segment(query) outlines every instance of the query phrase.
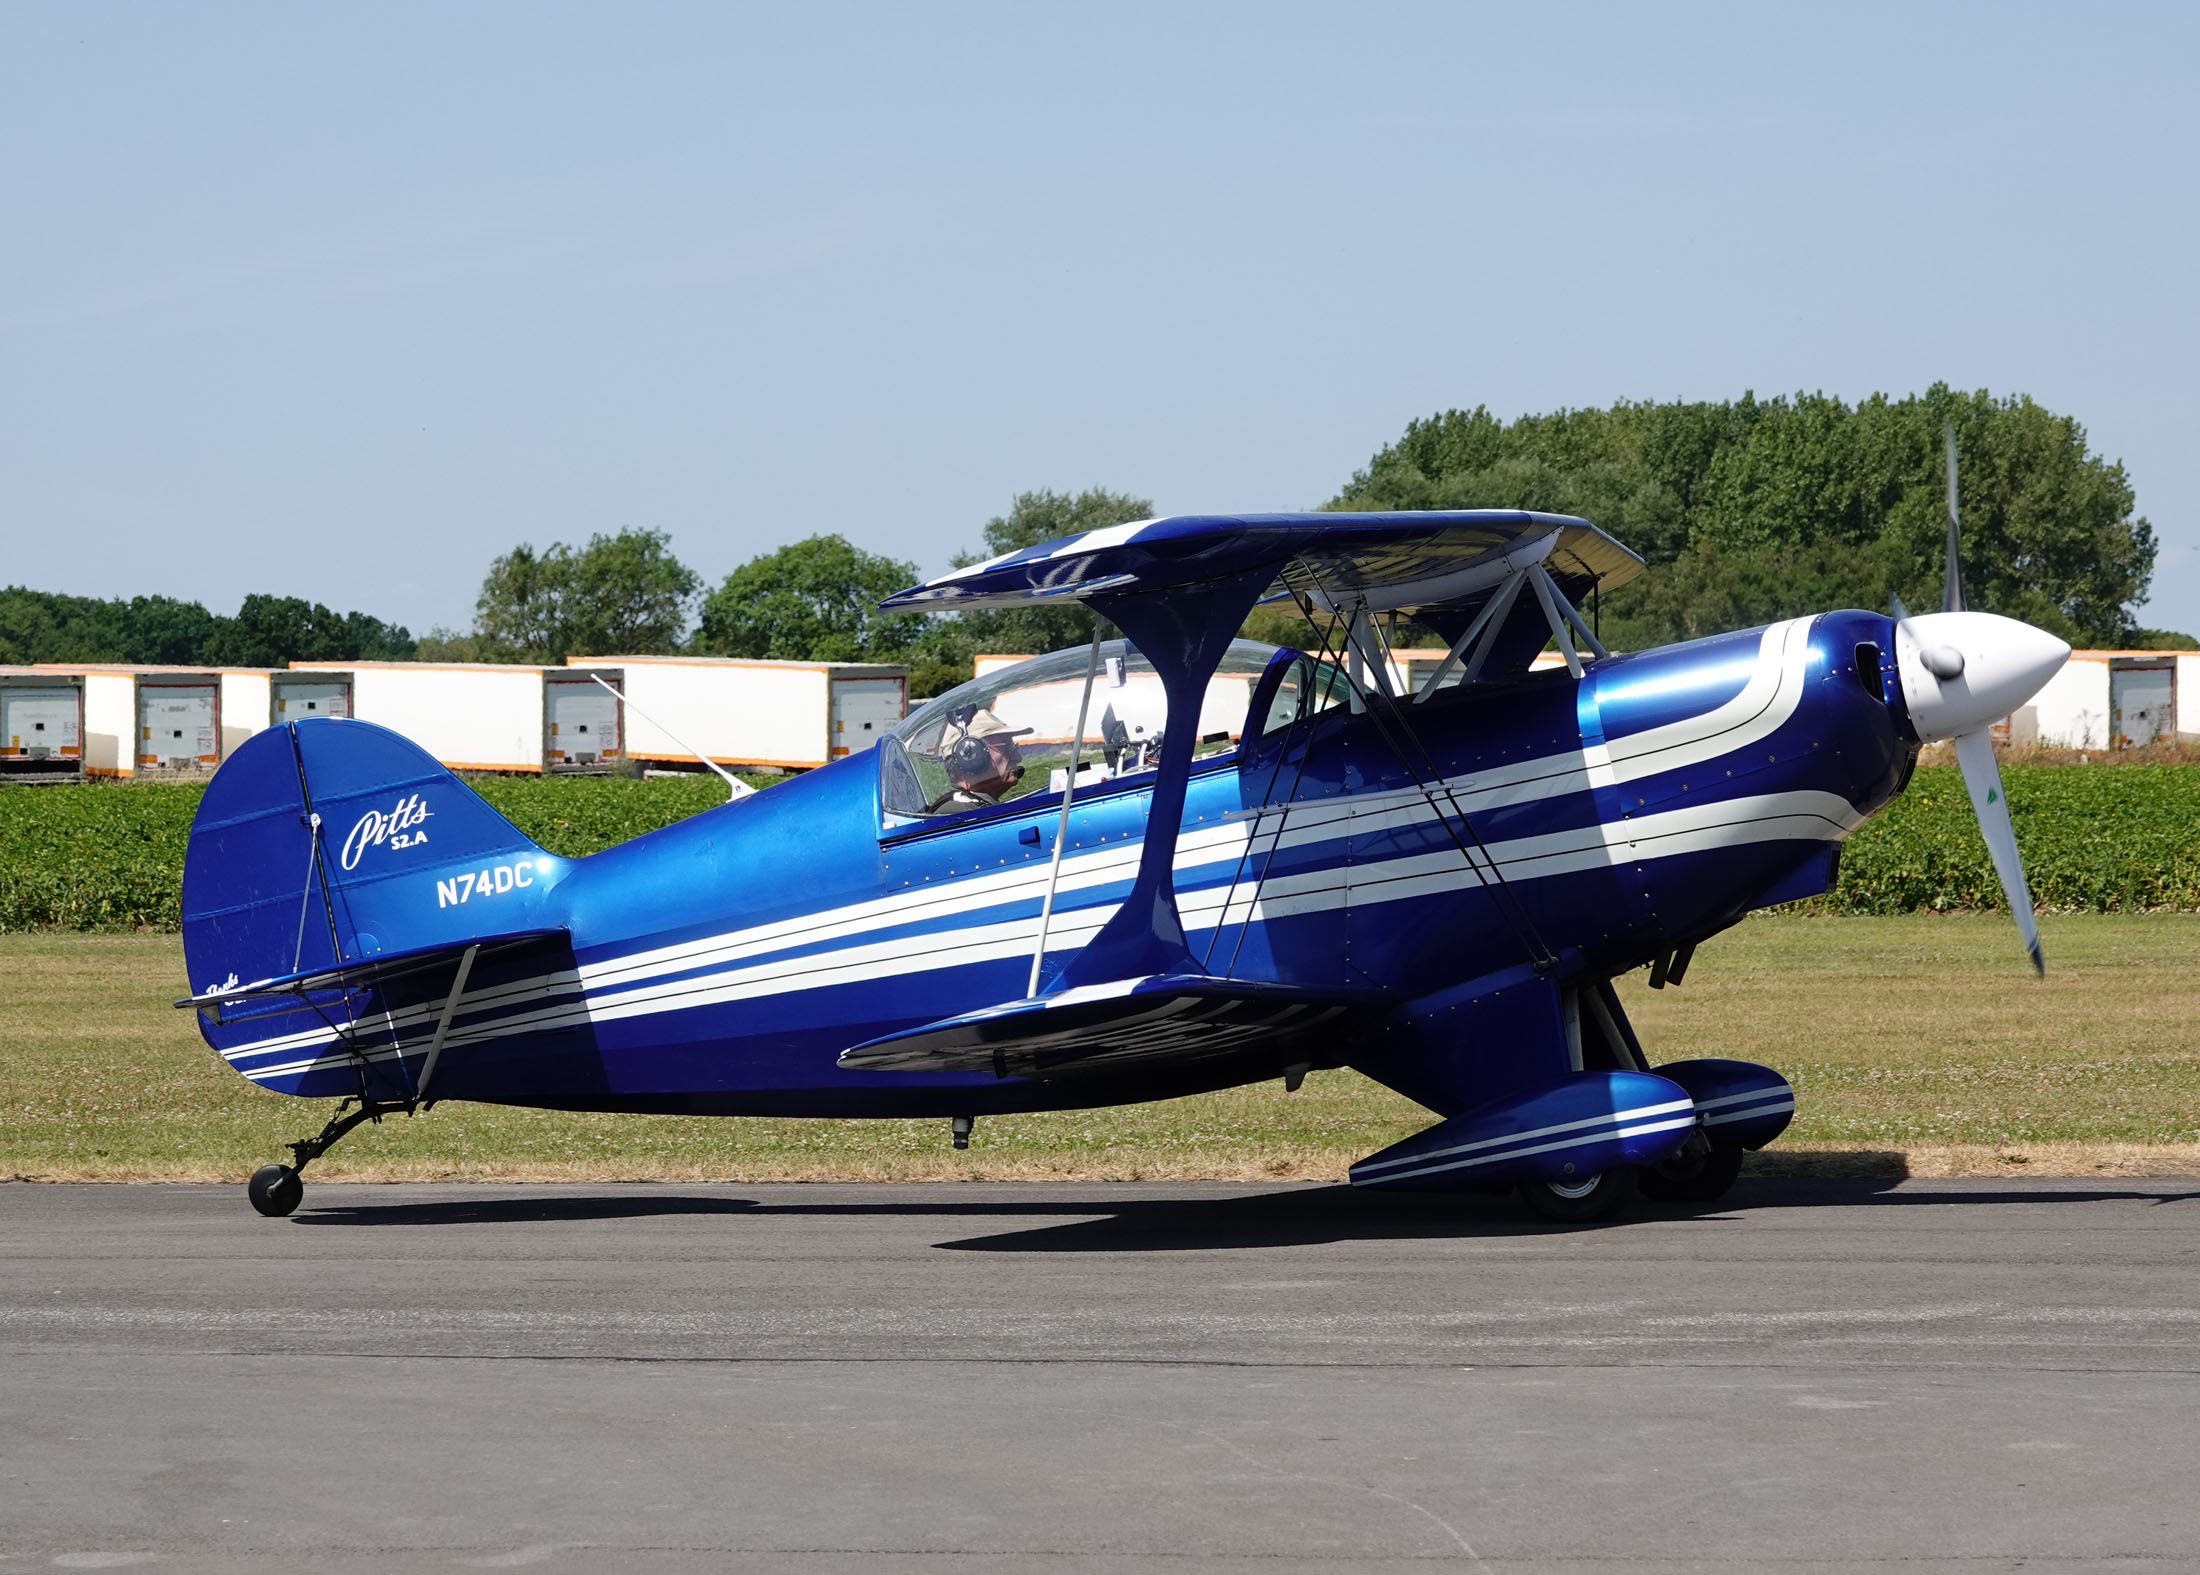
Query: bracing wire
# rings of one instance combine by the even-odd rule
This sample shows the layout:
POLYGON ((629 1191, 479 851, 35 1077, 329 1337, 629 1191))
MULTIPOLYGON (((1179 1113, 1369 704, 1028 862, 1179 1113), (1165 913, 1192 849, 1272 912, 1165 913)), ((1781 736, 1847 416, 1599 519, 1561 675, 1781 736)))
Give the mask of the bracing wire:
MULTIPOLYGON (((1470 869, 1493 896, 1533 962, 1541 969, 1556 961, 1526 911, 1428 751, 1394 699, 1378 691, 1366 708, 1386 746, 1413 779, 1470 869), (1426 767, 1428 776, 1414 764, 1391 731, 1388 721, 1395 721, 1426 767), (1458 833, 1461 827, 1482 857, 1480 864, 1458 833), (1437 801, 1440 794, 1452 813, 1447 816, 1437 801), (1452 825, 1452 815, 1457 817, 1458 827, 1452 825)), ((1300 561, 1311 589, 1334 609, 1339 603, 1320 583, 1317 569, 1300 561)), ((1288 582, 1287 587, 1311 622, 1313 598, 1288 582)), ((1324 652, 1329 649, 1330 635, 1323 632, 1324 652)))
POLYGON ((1301 695, 1302 715, 1287 725, 1245 845, 1225 893, 1224 907, 1202 959, 1202 967, 1211 971, 1211 958, 1236 899, 1236 892, 1261 831, 1266 805, 1276 803, 1275 790, 1294 734, 1303 720, 1307 727, 1307 742, 1300 754, 1291 789, 1276 811, 1277 818, 1259 875, 1255 878, 1224 975, 1232 978, 1265 881, 1280 850, 1282 834, 1312 756, 1313 734, 1318 713, 1311 708, 1312 692, 1310 688, 1301 695))

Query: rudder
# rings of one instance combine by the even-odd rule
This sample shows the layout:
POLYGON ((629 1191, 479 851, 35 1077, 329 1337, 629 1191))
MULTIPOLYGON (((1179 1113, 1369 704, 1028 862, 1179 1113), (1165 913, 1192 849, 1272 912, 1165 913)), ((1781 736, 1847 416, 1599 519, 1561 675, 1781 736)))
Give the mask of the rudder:
POLYGON ((186 853, 183 886, 183 931, 189 982, 195 992, 444 943, 541 922, 562 866, 439 763, 400 734, 354 719, 308 719, 255 734, 214 774, 194 818, 186 853))

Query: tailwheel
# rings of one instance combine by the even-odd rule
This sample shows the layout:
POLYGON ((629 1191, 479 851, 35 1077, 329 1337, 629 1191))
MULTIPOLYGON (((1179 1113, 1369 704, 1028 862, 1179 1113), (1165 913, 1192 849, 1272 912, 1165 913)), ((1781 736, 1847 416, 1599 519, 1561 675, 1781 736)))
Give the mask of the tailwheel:
POLYGON ((253 1208, 264 1217, 284 1217, 294 1212, 302 1198, 302 1180, 295 1169, 282 1164, 269 1164, 257 1169, 248 1181, 248 1195, 253 1208))
POLYGON ((1725 1195, 1739 1175, 1744 1151, 1739 1144, 1693 1140, 1669 1158, 1640 1172, 1639 1185, 1643 1195, 1657 1202, 1710 1203, 1725 1195))
POLYGON ((379 1102, 371 1099, 348 1097, 341 1102, 319 1136, 287 1144, 295 1156, 293 1165, 269 1164, 257 1169, 248 1181, 248 1197, 255 1211, 266 1217, 285 1217, 294 1212, 302 1198, 302 1170, 363 1122, 379 1122, 385 1114, 400 1112, 409 1114, 428 1107, 434 1101, 379 1102))
POLYGON ((1636 1170, 1622 1165, 1596 1174, 1552 1180, 1533 1180, 1520 1183, 1518 1191, 1523 1202, 1540 1217, 1556 1223, 1588 1223, 1606 1219, 1623 1207, 1636 1192, 1636 1170))

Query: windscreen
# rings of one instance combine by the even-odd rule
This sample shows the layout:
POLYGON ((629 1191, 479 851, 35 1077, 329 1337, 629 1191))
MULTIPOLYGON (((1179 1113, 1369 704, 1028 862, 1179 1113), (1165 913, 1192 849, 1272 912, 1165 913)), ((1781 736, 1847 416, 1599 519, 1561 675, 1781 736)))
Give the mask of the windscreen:
MULTIPOLYGON (((1092 656, 1089 645, 1001 665, 919 708, 892 733, 881 752, 882 796, 887 815, 901 821, 948 815, 1064 790, 1074 752, 1078 760, 1078 792, 1154 770, 1165 735, 1167 711, 1164 689, 1151 664, 1126 640, 1103 641, 1080 744, 1076 722, 1092 656)), ((1197 724, 1194 760, 1236 748, 1255 683, 1276 647, 1242 638, 1233 642, 1207 687, 1197 724)))

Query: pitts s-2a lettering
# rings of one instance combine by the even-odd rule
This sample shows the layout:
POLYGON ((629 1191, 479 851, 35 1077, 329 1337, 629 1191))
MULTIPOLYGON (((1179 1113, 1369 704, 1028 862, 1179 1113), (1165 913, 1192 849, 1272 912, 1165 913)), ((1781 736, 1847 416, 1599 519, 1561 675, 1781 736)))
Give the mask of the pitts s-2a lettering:
POLYGON ((983 1114, 1133 1103, 1349 1065, 1428 1106, 1434 1125, 1351 1169, 1362 1187, 1516 1189, 1550 1218, 1597 1218, 1634 1190, 1708 1200, 1792 1118, 1793 1090, 1773 1069, 1720 1058, 1653 1064, 1610 981, 1649 962, 1656 983, 1681 977, 1696 945, 1753 909, 1827 890, 1844 837, 1903 789, 1922 743, 1951 738, 2034 963, 2039 946, 1986 729, 2043 685, 2068 647, 2033 627, 1963 607, 1951 536, 1947 606, 1917 618, 1841 610, 1661 649, 1609 656, 1577 606, 1640 572, 1640 559, 1587 521, 1520 511, 1174 517, 1079 534, 944 575, 885 604, 926 611, 1083 603, 1096 618, 1093 644, 993 672, 916 710, 879 747, 584 859, 550 857, 409 741, 359 720, 309 719, 255 735, 215 775, 193 825, 185 874, 184 937, 192 979, 230 981, 191 998, 209 1042, 246 1078, 289 1094, 346 1099, 325 1130, 252 1179, 254 1205, 284 1215, 300 1201, 299 1171, 358 1122, 448 1099, 603 1112, 950 1118, 958 1145, 983 1114), (1327 633, 1317 653, 1232 638, 1257 603, 1290 599, 1327 633), (1407 688, 1384 641, 1394 614, 1444 635, 1449 655, 1407 688), (1565 666, 1530 670, 1554 641, 1565 666))

